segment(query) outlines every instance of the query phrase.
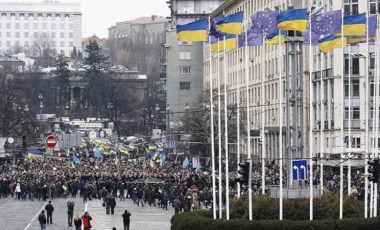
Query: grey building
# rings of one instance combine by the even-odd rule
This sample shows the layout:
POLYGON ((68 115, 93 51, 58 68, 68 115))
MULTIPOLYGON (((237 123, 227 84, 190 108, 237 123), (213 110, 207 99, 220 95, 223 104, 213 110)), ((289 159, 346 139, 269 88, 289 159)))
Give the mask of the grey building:
POLYGON ((166 49, 167 64, 166 69, 167 104, 167 129, 174 129, 183 125, 181 121, 186 114, 185 106, 191 108, 194 104, 199 102, 199 98, 201 97, 203 88, 203 42, 177 42, 177 34, 175 30, 175 25, 183 25, 202 18, 208 18, 208 15, 222 4, 225 0, 204 0, 200 1, 178 0, 171 0, 167 2, 171 11, 170 24, 171 25, 166 34, 166 43, 164 46, 166 49))

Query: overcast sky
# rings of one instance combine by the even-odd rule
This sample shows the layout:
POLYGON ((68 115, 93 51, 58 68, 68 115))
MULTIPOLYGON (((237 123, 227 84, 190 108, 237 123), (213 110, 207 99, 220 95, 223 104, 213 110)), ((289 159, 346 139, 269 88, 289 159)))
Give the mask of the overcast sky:
POLYGON ((144 16, 158 15, 161 16, 169 16, 170 12, 165 0, 79 0, 82 6, 82 19, 83 29, 82 33, 83 37, 89 36, 95 34, 99 37, 108 37, 108 28, 116 23, 116 22, 132 20, 139 17, 144 16))
MULTIPOLYGON (((105 38, 108 37, 108 28, 116 23, 116 22, 132 20, 139 17, 144 16, 158 15, 166 17, 170 15, 170 12, 165 0, 54 0, 61 2, 80 2, 82 10, 82 37, 91 36, 95 33, 99 37, 105 38)), ((34 2, 42 2, 46 0, 0 0, 0 1, 34 2)))

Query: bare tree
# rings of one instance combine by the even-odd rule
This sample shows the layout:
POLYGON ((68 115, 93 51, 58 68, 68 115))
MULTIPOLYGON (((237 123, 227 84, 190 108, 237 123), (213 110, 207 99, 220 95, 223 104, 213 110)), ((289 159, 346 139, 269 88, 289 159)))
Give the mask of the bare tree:
POLYGON ((32 46, 30 48, 29 52, 30 56, 35 57, 36 59, 36 64, 40 66, 45 67, 54 66, 55 62, 54 56, 56 55, 56 51, 54 46, 53 45, 53 41, 50 36, 49 33, 43 32, 42 33, 38 33, 36 37, 34 38, 32 46))

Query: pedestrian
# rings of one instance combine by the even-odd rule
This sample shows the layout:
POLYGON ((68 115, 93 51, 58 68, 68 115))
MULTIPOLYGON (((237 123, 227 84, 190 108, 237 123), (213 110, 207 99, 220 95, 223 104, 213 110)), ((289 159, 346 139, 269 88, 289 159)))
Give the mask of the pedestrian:
POLYGON ((74 201, 71 199, 67 202, 68 212, 67 210, 68 216, 68 225, 69 227, 72 226, 73 220, 74 207, 75 205, 74 201))
POLYGON ((43 210, 42 210, 38 217, 38 220, 40 224, 41 230, 46 230, 46 226, 47 220, 45 215, 45 211, 43 210))
POLYGON ((82 217, 81 220, 82 218, 83 226, 84 230, 90 230, 91 227, 92 229, 91 222, 92 218, 87 211, 86 211, 82 217))
POLYGON ((107 193, 105 200, 105 204, 106 214, 110 214, 110 202, 109 202, 111 197, 109 193, 107 193))
POLYGON ((114 213, 114 209, 116 205, 116 201, 115 197, 116 195, 112 196, 110 196, 109 199, 109 204, 111 211, 112 216, 114 213))
POLYGON ((74 219, 74 225, 76 229, 77 230, 81 230, 82 222, 82 218, 81 220, 80 216, 78 212, 76 216, 74 219))
POLYGON ((129 210, 124 210, 126 211, 122 214, 123 220, 124 230, 129 230, 130 224, 130 219, 131 213, 127 211, 129 210))
POLYGON ((52 220, 52 216, 54 209, 53 204, 52 206, 50 199, 48 203, 45 207, 45 211, 47 212, 47 223, 53 224, 52 220))

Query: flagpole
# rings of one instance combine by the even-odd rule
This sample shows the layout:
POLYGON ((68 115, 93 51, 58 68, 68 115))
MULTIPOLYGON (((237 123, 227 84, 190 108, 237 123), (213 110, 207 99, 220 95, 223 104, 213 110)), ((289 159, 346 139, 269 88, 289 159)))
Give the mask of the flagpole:
MULTIPOLYGON (((283 80, 282 82, 283 74, 283 47, 281 46, 282 42, 281 40, 283 36, 279 36, 279 44, 280 42, 279 49, 280 68, 279 71, 279 93, 280 91, 279 98, 279 150, 279 181, 280 191, 279 198, 279 219, 283 221, 283 104, 283 80)), ((281 35, 281 30, 279 30, 279 34, 281 35)))
MULTIPOLYGON (((240 79, 241 64, 241 60, 239 60, 239 48, 237 49, 236 62, 238 66, 237 71, 237 83, 236 81, 237 87, 236 85, 237 91, 237 103, 237 147, 237 169, 239 168, 240 156, 240 79)), ((241 188, 240 183, 237 183, 237 197, 240 198, 241 194, 241 188)))
MULTIPOLYGON (((209 78, 210 104, 210 123, 211 133, 210 137, 211 141, 211 148, 212 168, 212 185, 213 201, 212 206, 213 204, 213 219, 216 219, 216 178, 215 171, 215 152, 214 125, 214 116, 213 105, 214 107, 213 100, 213 87, 212 60, 211 43, 211 39, 210 37, 209 54, 209 69, 210 75, 209 73, 210 80, 209 78)), ((211 25, 210 22, 210 16, 208 19, 209 23, 207 24, 211 25)))
MULTIPOLYGON (((366 97, 365 104, 366 108, 365 109, 365 144, 365 165, 365 169, 364 173, 368 173, 368 165, 366 159, 368 159, 369 149, 369 80, 368 75, 369 61, 368 63, 369 57, 369 42, 368 44, 369 36, 369 30, 367 29, 366 37, 367 47, 364 67, 365 65, 365 80, 366 84, 365 86, 366 94, 365 92, 366 97)), ((364 217, 368 219, 368 177, 366 176, 364 177, 365 181, 365 185, 364 192, 365 190, 364 199, 364 217)), ((366 17, 366 21, 367 27, 368 29, 368 12, 367 10, 366 17)))
POLYGON ((225 143, 225 173, 226 201, 226 219, 228 222, 230 213, 229 212, 229 172, 228 165, 229 167, 228 161, 229 161, 228 140, 228 123, 227 118, 228 120, 227 101, 227 96, 228 98, 227 89, 227 62, 226 45, 226 41, 224 37, 224 52, 223 56, 224 56, 223 60, 224 84, 224 113, 225 143))
MULTIPOLYGON (((309 218, 311 222, 313 219, 313 160, 312 162, 313 156, 313 128, 314 126, 313 121, 314 109, 312 105, 313 99, 313 79, 312 79, 314 68, 313 69, 313 64, 314 50, 312 44, 312 29, 311 22, 312 24, 311 16, 312 18, 311 11, 311 5, 310 7, 309 28, 309 72, 310 70, 309 77, 309 128, 309 171, 310 169, 309 175, 310 189, 309 214, 309 218)), ((321 81, 322 83, 322 78, 321 81)))
POLYGON ((221 85, 220 78, 220 60, 219 49, 220 51, 219 44, 219 37, 217 40, 218 47, 217 50, 217 68, 218 88, 218 142, 219 162, 219 210, 219 219, 222 219, 222 206, 223 208, 222 200, 222 196, 223 192, 222 187, 222 149, 221 130, 221 90, 220 83, 221 85))
MULTIPOLYGON (((250 142, 251 142, 250 131, 250 112, 249 91, 249 79, 248 60, 249 56, 248 49, 248 43, 247 38, 248 34, 246 29, 245 44, 245 75, 246 93, 245 98, 246 96, 246 104, 247 116, 246 114, 247 120, 247 148, 248 154, 247 152, 248 159, 250 163, 250 166, 252 169, 251 149, 250 142)), ((251 179, 250 179, 248 183, 248 188, 249 216, 249 220, 252 220, 252 186, 251 179)), ((249 174, 249 178, 251 178, 251 174, 250 176, 249 174)))
MULTIPOLYGON (((375 119, 376 122, 375 127, 375 149, 374 158, 377 159, 378 157, 378 149, 379 145, 377 140, 379 139, 378 134, 379 128, 379 102, 380 84, 379 86, 380 80, 380 72, 379 67, 380 67, 379 50, 379 44, 377 40, 376 45, 376 50, 377 58, 376 63, 377 61, 376 72, 376 94, 375 106, 376 104, 375 119)), ((374 202, 373 208, 374 208, 373 212, 373 216, 377 218, 377 198, 378 192, 377 188, 378 186, 377 182, 373 183, 374 191, 374 197, 373 204, 374 202)), ((379 36, 378 32, 379 32, 377 29, 377 37, 379 36)))
MULTIPOLYGON (((265 161, 266 157, 265 144, 265 118, 264 101, 266 93, 264 89, 265 68, 264 64, 261 64, 261 112, 261 129, 262 127, 260 138, 261 136, 262 144, 262 173, 261 177, 262 181, 262 194, 265 194, 265 161)), ((264 53, 264 45, 262 45, 261 48, 261 58, 262 63, 265 63, 264 53)), ((263 36, 263 42, 264 40, 264 34, 263 36)))
POLYGON ((348 73, 348 150, 349 148, 348 155, 348 169, 347 173, 348 189, 348 195, 351 195, 351 150, 352 146, 351 135, 351 90, 352 92, 351 83, 351 63, 352 59, 351 50, 351 46, 349 43, 348 48, 348 73))
MULTIPOLYGON (((344 65, 342 65, 341 90, 342 88, 341 111, 341 131, 340 129, 341 137, 341 144, 340 165, 340 200, 339 205, 340 203, 339 210, 339 219, 343 219, 343 161, 344 153, 343 155, 344 147, 344 102, 345 98, 344 89, 344 76, 345 72, 344 69, 344 65)), ((344 41, 343 37, 344 33, 344 25, 343 27, 344 21, 344 11, 342 10, 342 23, 341 30, 342 50, 342 58, 344 61, 344 41)), ((344 8, 344 4, 342 0, 342 9, 345 9, 344 8)))

